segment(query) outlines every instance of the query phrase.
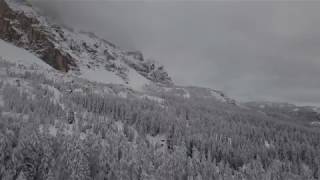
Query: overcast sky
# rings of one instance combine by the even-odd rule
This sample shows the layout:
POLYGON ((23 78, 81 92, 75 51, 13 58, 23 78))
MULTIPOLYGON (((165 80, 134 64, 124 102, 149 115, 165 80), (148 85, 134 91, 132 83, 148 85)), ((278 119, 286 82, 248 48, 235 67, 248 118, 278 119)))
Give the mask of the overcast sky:
POLYGON ((48 1, 41 0, 40 7, 60 22, 79 29, 94 32, 123 48, 141 50, 148 57, 155 59, 164 65, 177 84, 203 86, 221 90, 225 92, 230 96, 242 101, 253 100, 282 101, 300 104, 320 105, 320 3, 302 2, 285 3, 265 1, 245 1, 195 2, 148 0, 138 2, 126 1, 117 2, 80 0, 67 1, 63 0, 57 1, 52 0, 48 1))

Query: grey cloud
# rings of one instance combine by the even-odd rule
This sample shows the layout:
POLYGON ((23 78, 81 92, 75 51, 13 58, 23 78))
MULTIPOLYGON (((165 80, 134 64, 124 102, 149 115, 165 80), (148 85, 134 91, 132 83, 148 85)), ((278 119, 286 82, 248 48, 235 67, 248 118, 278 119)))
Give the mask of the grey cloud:
POLYGON ((177 83, 187 85, 199 85, 223 90, 232 97, 241 100, 265 100, 286 101, 301 104, 313 104, 320 105, 320 58, 320 3, 314 2, 226 2, 198 2, 156 1, 144 2, 76 1, 40 1, 34 0, 36 4, 45 12, 56 18, 59 22, 82 29, 95 32, 99 35, 125 48, 142 50, 148 56, 158 60, 165 65, 177 83))

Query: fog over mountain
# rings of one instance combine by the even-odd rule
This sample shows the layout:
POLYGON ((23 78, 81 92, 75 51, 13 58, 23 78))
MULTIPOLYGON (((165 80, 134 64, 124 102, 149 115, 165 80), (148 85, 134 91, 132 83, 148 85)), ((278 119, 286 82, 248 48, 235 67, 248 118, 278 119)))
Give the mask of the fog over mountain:
POLYGON ((45 12, 58 21, 83 30, 92 31, 112 42, 128 49, 142 50, 145 55, 155 59, 165 65, 170 74, 178 84, 204 86, 222 90, 230 96, 240 100, 254 100, 283 101, 300 104, 320 105, 319 77, 320 73, 320 39, 319 35, 320 25, 320 4, 315 2, 296 2, 292 3, 268 2, 208 2, 156 1, 131 2, 99 1, 55 1, 33 0, 33 2, 45 12))

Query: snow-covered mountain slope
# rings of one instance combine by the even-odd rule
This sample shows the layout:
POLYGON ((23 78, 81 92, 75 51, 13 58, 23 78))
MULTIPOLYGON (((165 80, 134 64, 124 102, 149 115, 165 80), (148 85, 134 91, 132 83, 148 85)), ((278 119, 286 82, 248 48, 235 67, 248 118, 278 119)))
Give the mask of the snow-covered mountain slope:
MULTIPOLYGON (((146 79, 135 71, 129 71, 129 75, 132 81, 127 82, 125 81, 114 73, 110 71, 106 71, 98 67, 94 69, 87 69, 79 74, 78 73, 70 72, 66 73, 56 70, 41 60, 33 54, 21 48, 19 48, 7 42, 0 40, 0 56, 5 62, 9 62, 16 65, 9 68, 12 72, 18 73, 16 74, 33 73, 38 74, 46 78, 64 86, 60 88, 61 93, 76 92, 87 93, 89 92, 98 94, 115 95, 124 98, 131 98, 146 99, 163 105, 164 103, 163 96, 170 96, 187 100, 192 99, 208 99, 216 101, 219 103, 235 104, 234 100, 225 96, 222 92, 207 88, 195 87, 187 87, 171 85, 163 85, 151 83, 146 79)), ((2 73, 7 72, 5 65, 2 70, 2 73)), ((15 80, 11 78, 10 82, 14 82, 15 80)))
POLYGON ((172 85, 171 86, 155 84, 148 84, 147 80, 134 71, 130 76, 135 78, 127 84, 123 79, 109 71, 94 69, 85 71, 80 74, 70 72, 66 73, 56 70, 41 60, 36 56, 29 52, 4 41, 0 40, 0 56, 1 60, 0 77, 2 83, 14 84, 20 84, 19 88, 28 93, 32 96, 33 89, 39 86, 30 85, 30 82, 26 82, 24 78, 9 78, 7 73, 14 74, 24 77, 27 72, 37 76, 41 76, 47 81, 53 81, 61 88, 49 86, 46 84, 40 84, 41 87, 46 87, 52 91, 54 95, 53 101, 61 104, 57 94, 64 95, 72 93, 107 95, 117 96, 123 98, 145 99, 157 103, 164 108, 166 103, 165 99, 169 97, 176 98, 188 101, 207 100, 214 102, 216 106, 225 106, 222 104, 228 104, 233 105, 245 111, 260 112, 262 116, 266 116, 271 118, 315 126, 320 122, 320 116, 318 108, 305 106, 305 107, 298 106, 286 103, 262 102, 252 102, 241 104, 230 98, 223 93, 209 88, 193 87, 187 87, 172 85), (14 64, 9 67, 2 61, 14 64), (143 93, 139 88, 144 87, 143 93))
MULTIPOLYGON (((90 33, 84 32, 79 32, 51 23, 46 17, 38 15, 37 11, 24 0, 0 0, 0 38, 17 46, 23 48, 37 56, 32 59, 35 61, 41 59, 55 69, 65 72, 68 75, 84 79, 93 82, 105 84, 113 84, 124 85, 136 91, 146 91, 158 95, 162 93, 166 93, 185 98, 201 97, 202 98, 210 98, 227 103, 235 104, 235 101, 225 96, 222 92, 206 88, 175 86, 162 65, 152 60, 148 60, 144 58, 142 53, 137 51, 134 52, 122 50, 113 44, 90 33)), ((6 59, 15 59, 8 56, 6 59)), ((3 44, 3 46, 8 46, 8 44, 3 44)), ((2 51, 6 51, 4 47, 2 51)))
POLYGON ((126 84, 137 90, 141 90, 144 85, 152 83, 167 85, 173 85, 172 81, 168 74, 160 64, 151 60, 144 59, 142 53, 137 51, 133 52, 122 50, 111 43, 98 37, 91 33, 73 31, 73 30, 54 24, 44 17, 39 15, 35 9, 23 0, 0 0, 0 38, 6 41, 10 42, 31 52, 36 55, 45 62, 58 70, 74 74, 92 81, 103 83, 109 83, 126 84))
POLYGON ((46 69, 52 69, 50 66, 29 52, 23 49, 19 48, 0 39, 0 56, 5 59, 6 59, 11 62, 26 65, 36 65, 46 69))
MULTIPOLYGON (((34 74, 38 76, 42 76, 46 81, 53 81, 61 85, 60 93, 81 92, 85 93, 92 90, 92 93, 103 94, 116 95, 125 93, 128 96, 134 92, 138 94, 139 89, 145 84, 141 83, 149 83, 138 74, 133 74, 131 77, 138 78, 128 84, 122 79, 115 75, 111 72, 107 71, 87 71, 79 75, 75 73, 65 73, 57 70, 53 68, 41 60, 33 54, 21 48, 19 48, 7 42, 0 40, 0 63, 1 61, 0 74, 1 75, 0 81, 6 83, 15 82, 14 78, 12 79, 9 78, 11 73, 16 74, 20 74, 19 76, 24 77, 26 73, 34 74), (141 82, 139 85, 139 78, 142 78, 141 82), (9 81, 6 80, 10 79, 9 81)), ((22 78, 18 81, 23 82, 26 80, 22 78)))

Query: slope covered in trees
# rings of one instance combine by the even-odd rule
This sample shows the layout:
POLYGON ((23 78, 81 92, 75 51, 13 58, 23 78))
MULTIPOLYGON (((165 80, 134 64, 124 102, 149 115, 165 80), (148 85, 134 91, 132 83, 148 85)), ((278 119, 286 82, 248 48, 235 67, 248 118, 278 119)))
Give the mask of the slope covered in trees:
POLYGON ((146 180, 177 180, 200 179, 204 180, 219 179, 231 180, 236 179, 259 179, 272 180, 295 179, 320 179, 320 133, 318 128, 302 125, 296 122, 268 116, 260 112, 227 102, 199 96, 191 96, 187 98, 170 92, 145 92, 144 96, 136 92, 131 91, 122 86, 101 84, 90 82, 74 77, 67 77, 55 78, 55 71, 42 71, 37 67, 18 65, 1 60, 0 75, 0 179, 32 179, 45 180, 75 179, 146 180))

